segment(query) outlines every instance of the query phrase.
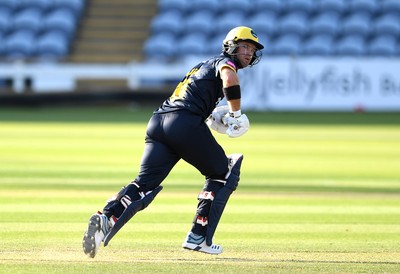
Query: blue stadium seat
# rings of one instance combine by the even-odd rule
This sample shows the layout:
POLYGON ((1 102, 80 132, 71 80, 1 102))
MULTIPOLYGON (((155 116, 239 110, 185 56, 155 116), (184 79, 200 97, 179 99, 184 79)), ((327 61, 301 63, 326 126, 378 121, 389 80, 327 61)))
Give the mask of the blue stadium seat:
POLYGON ((276 55, 299 55, 301 52, 302 40, 300 36, 299 35, 291 34, 287 34, 279 37, 272 43, 272 47, 271 52, 272 53, 276 55))
POLYGON ((264 34, 269 36, 270 37, 274 35, 277 30, 277 23, 276 14, 272 12, 266 11, 260 11, 253 16, 248 19, 248 26, 255 30, 255 32, 259 35, 264 34))
POLYGON ((283 34, 296 34, 301 36, 306 34, 309 30, 308 20, 308 16, 305 13, 301 12, 293 12, 286 15, 280 19, 279 26, 279 31, 283 34))
POLYGON ((168 33, 176 35, 178 35, 182 32, 183 28, 183 20, 184 20, 180 12, 174 11, 168 11, 159 14, 154 17, 151 23, 151 29, 154 34, 163 33, 168 33))
POLYGON ((326 34, 335 35, 339 32, 340 28, 339 26, 340 24, 340 17, 338 13, 336 12, 332 12, 328 11, 326 12, 322 12, 317 15, 312 19, 310 21, 310 32, 316 34, 326 34))
POLYGON ((313 12, 315 8, 315 1, 313 0, 286 0, 285 6, 285 10, 288 12, 292 12, 296 11, 303 12, 307 14, 309 14, 313 12))
POLYGON ((207 40, 206 36, 204 36, 197 34, 188 34, 180 39, 177 44, 177 55, 186 55, 184 56, 193 55, 201 55, 207 53, 207 40))
POLYGON ((148 38, 144 45, 144 51, 148 59, 157 58, 170 58, 174 56, 176 52, 176 47, 175 36, 170 34, 165 33, 162 33, 151 36, 149 39, 148 38))
POLYGON ((392 56, 396 55, 397 51, 397 48, 396 37, 389 35, 379 35, 372 40, 367 47, 367 51, 369 55, 376 56, 392 56))
POLYGON ((226 33, 233 28, 244 24, 244 20, 245 16, 244 13, 235 11, 233 12, 227 12, 221 15, 217 21, 215 22, 215 26, 218 33, 226 33))
POLYGON ((189 7, 189 0, 159 0, 158 3, 158 5, 159 13, 170 12, 178 12, 182 14, 184 14, 187 10, 189 7))
POLYGON ((215 26, 214 19, 214 13, 213 13, 209 11, 199 11, 190 15, 183 23, 185 25, 184 30, 187 30, 187 33, 198 33, 205 34, 210 36, 214 31, 215 26))
POLYGON ((230 12, 240 12, 245 14, 249 13, 252 9, 254 9, 253 3, 251 1, 241 0, 220 0, 220 4, 222 7, 226 7, 226 11, 227 10, 230 12))
POLYGON ((69 41, 67 37, 62 32, 56 31, 48 31, 41 36, 36 40, 35 47, 35 57, 41 60, 47 60, 56 61, 60 59, 65 57, 68 53, 69 49, 69 41))
POLYGON ((258 38, 259 38, 259 42, 263 45, 264 45, 264 49, 262 50, 262 54, 264 55, 268 55, 273 54, 272 42, 272 37, 265 33, 259 32, 257 32, 258 38))
POLYGON ((358 34, 364 36, 368 36, 371 30, 371 17, 368 13, 364 12, 354 12, 349 15, 349 16, 342 20, 343 21, 342 26, 342 34, 346 35, 349 34, 358 34))
POLYGON ((11 27, 12 23, 11 19, 12 14, 12 10, 8 8, 4 7, 0 7, 0 31, 3 32, 7 32, 11 27))
POLYGON ((381 7, 381 8, 384 13, 393 12, 399 14, 400 14, 400 1, 398 0, 382 0, 381 7))
POLYGON ((42 17, 43 15, 41 10, 37 8, 26 8, 28 9, 23 9, 13 16, 12 25, 13 31, 17 31, 21 29, 27 29, 32 31, 36 33, 40 31, 42 26, 42 17))
POLYGON ((284 2, 280 0, 253 0, 252 2, 254 6, 254 10, 259 11, 268 11, 273 12, 277 14, 281 13, 284 5, 284 2))
POLYGON ((396 36, 400 35, 400 18, 396 14, 390 13, 386 13, 388 14, 383 14, 381 17, 377 18, 373 24, 373 32, 377 34, 385 34, 396 35, 396 36))
POLYGON ((339 13, 343 13, 346 11, 348 3, 347 0, 318 0, 316 9, 320 12, 329 11, 334 11, 339 13))
POLYGON ((10 9, 12 11, 13 11, 17 10, 20 6, 21 2, 18 0, 1 0, 0 3, 0 7, 2 7, 10 9))
POLYGON ((224 39, 226 35, 226 33, 220 33, 218 34, 213 36, 208 42, 206 46, 207 47, 206 52, 208 54, 215 55, 219 55, 222 51, 222 44, 224 39))
POLYGON ((351 12, 365 12, 371 15, 373 15, 379 12, 380 8, 378 2, 375 0, 351 0, 349 4, 348 4, 350 13, 351 12))
POLYGON ((0 57, 2 57, 4 53, 4 34, 0 32, 0 57))
POLYGON ((3 54, 4 48, 4 35, 0 30, 0 56, 4 55, 3 54))
POLYGON ((5 38, 4 45, 4 55, 9 59, 22 59, 30 57, 34 52, 34 45, 35 35, 32 31, 26 30, 20 30, 15 32, 14 32, 5 38))
POLYGON ((46 12, 52 8, 54 4, 54 0, 19 0, 19 3, 20 7, 27 8, 36 8, 41 10, 42 12, 46 12))
POLYGON ((63 8, 59 8, 54 10, 46 15, 43 20, 43 31, 53 31, 55 30, 63 32, 69 39, 72 39, 74 35, 76 30, 77 22, 75 16, 71 10, 63 8))
POLYGON ((222 10, 224 10, 224 6, 222 6, 220 1, 218 0, 189 0, 190 2, 189 1, 190 10, 193 12, 205 11, 214 13, 215 14, 219 13, 222 10))
POLYGON ((303 48, 303 52, 305 55, 322 56, 330 56, 333 52, 333 43, 334 39, 331 35, 323 34, 319 34, 309 38, 308 40, 304 42, 303 48))
POLYGON ((82 13, 84 9, 86 2, 85 4, 85 0, 54 0, 53 7, 56 8, 66 8, 71 10, 73 13, 79 17, 82 13))
POLYGON ((359 35, 347 35, 340 39, 335 45, 335 52, 337 55, 348 56, 361 56, 365 54, 366 52, 366 45, 363 36, 359 35))

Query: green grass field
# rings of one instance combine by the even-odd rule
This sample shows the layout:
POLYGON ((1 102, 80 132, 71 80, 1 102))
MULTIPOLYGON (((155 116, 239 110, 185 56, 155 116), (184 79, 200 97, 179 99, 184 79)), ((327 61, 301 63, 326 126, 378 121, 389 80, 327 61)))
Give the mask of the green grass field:
POLYGON ((181 161, 163 183, 164 189, 146 210, 137 214, 105 248, 93 259, 86 257, 82 252, 81 241, 89 216, 103 207, 105 201, 136 176, 143 147, 144 130, 152 109, 98 108, 80 108, 0 109, 0 273, 273 273, 400 273, 400 113, 248 113, 252 128, 248 134, 236 140, 220 135, 216 136, 228 153, 242 152, 245 156, 239 188, 230 199, 215 236, 215 242, 224 246, 224 253, 214 256, 182 250, 180 245, 191 224, 197 203, 196 198, 203 185, 203 178, 195 169, 181 161))

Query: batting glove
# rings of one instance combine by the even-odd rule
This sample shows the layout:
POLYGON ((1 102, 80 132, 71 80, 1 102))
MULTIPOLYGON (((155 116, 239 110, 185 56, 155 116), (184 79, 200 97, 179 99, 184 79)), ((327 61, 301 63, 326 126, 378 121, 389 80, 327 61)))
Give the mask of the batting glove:
POLYGON ((249 121, 246 115, 245 114, 241 114, 241 110, 233 112, 229 112, 223 116, 222 120, 224 124, 228 126, 226 133, 229 137, 236 138, 241 136, 247 132, 250 126, 249 121))
POLYGON ((206 121, 206 124, 212 129, 222 134, 226 134, 226 132, 228 128, 228 126, 223 123, 222 119, 225 114, 228 113, 229 109, 227 105, 223 105, 223 106, 216 107, 206 121))

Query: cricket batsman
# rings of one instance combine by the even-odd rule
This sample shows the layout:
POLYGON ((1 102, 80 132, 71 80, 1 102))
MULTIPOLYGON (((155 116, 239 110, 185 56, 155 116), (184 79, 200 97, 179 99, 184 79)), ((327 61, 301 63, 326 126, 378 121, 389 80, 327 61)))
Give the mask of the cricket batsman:
POLYGON ((161 184, 181 158, 198 170, 205 178, 204 185, 198 196, 198 204, 191 228, 181 246, 186 249, 212 254, 219 254, 223 251, 222 246, 213 243, 213 237, 226 204, 231 194, 238 186, 240 171, 243 155, 239 154, 226 155, 224 150, 217 142, 210 129, 234 138, 240 137, 249 130, 249 119, 241 110, 241 89, 237 71, 257 64, 261 59, 263 47, 253 29, 241 25, 229 31, 222 43, 222 53, 218 56, 210 58, 196 65, 185 75, 172 94, 152 115, 147 125, 144 150, 138 175, 131 183, 125 186, 114 196, 108 200, 103 210, 92 215, 89 220, 88 226, 83 238, 83 251, 90 257, 94 258, 102 242, 106 246, 115 235, 137 212, 147 207, 162 189, 161 184), (216 106, 224 97, 227 102, 226 106, 216 106))

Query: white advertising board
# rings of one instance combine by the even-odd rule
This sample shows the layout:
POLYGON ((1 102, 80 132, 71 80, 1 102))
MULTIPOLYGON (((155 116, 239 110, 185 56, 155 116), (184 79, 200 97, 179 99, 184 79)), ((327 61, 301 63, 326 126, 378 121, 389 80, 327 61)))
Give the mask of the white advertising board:
POLYGON ((400 111, 400 59, 361 59, 351 58, 345 59, 315 58, 293 59, 271 59, 263 58, 262 62, 251 68, 240 71, 241 77, 243 108, 257 110, 288 110, 292 111, 301 110, 318 111, 322 110, 327 111, 400 111))

